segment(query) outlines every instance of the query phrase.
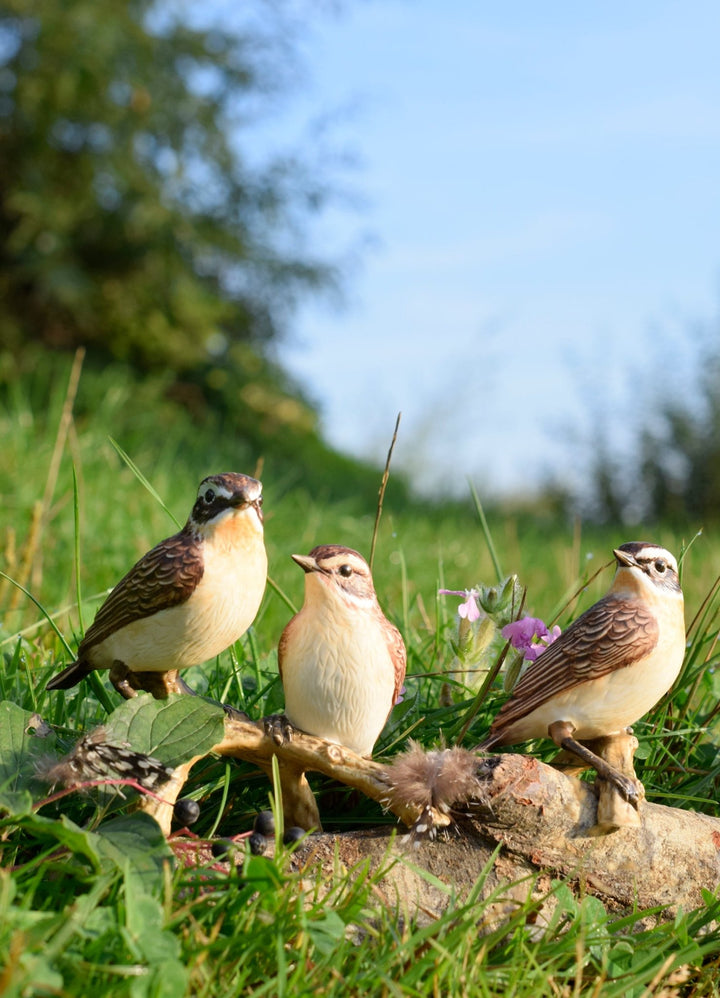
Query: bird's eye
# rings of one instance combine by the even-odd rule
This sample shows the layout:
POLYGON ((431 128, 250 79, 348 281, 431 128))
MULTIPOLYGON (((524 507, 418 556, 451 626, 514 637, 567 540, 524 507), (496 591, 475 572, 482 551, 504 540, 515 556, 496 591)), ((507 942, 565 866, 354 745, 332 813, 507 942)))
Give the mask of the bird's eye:
POLYGON ((205 502, 209 505, 215 499, 216 495, 215 491, 211 488, 208 488, 205 492, 203 497, 205 502))
POLYGON ((667 567, 665 562, 660 559, 656 560, 654 565, 655 569, 659 574, 663 574, 666 570, 667 567))
POLYGON ((350 564, 344 564, 339 567, 338 571, 341 576, 345 578, 349 578, 353 574, 353 570, 350 564))

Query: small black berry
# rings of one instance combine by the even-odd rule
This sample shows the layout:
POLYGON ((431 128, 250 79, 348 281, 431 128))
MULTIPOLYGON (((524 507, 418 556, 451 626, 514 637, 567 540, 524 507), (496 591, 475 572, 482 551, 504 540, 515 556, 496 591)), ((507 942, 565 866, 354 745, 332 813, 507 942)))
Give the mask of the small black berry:
POLYGON ((215 858, 224 859, 228 857, 235 847, 232 841, 225 839, 217 839, 212 842, 211 847, 212 854, 215 858))
POLYGON ((286 830, 283 839, 283 843, 287 845, 294 843, 305 837, 307 831, 297 826, 292 826, 286 830))
POLYGON ((275 831, 275 825, 273 812, 269 810, 264 810, 257 814, 254 821, 253 830, 266 837, 274 835, 275 831))
POLYGON ((263 855, 267 844, 266 838, 258 832, 253 832, 248 839, 250 850, 253 855, 263 855))
POLYGON ((190 825, 196 822, 200 815, 200 805, 195 801, 188 798, 182 798, 177 800, 174 806, 174 816, 177 821, 184 825, 190 825))

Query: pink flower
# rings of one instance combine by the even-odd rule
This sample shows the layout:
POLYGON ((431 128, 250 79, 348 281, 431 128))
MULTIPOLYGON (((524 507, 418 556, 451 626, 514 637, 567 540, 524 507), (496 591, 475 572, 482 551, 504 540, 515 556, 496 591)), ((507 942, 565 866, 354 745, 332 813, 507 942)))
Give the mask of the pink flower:
POLYGON ((555 624, 551 632, 541 619, 527 616, 504 626, 501 632, 503 637, 510 640, 512 647, 522 652, 524 658, 529 661, 535 661, 549 645, 553 643, 561 633, 561 628, 555 624))
POLYGON ((481 613, 476 601, 479 594, 476 589, 457 591, 441 589, 438 594, 447 595, 463 596, 465 600, 458 608, 458 613, 461 618, 465 618, 470 622, 480 619, 481 613))

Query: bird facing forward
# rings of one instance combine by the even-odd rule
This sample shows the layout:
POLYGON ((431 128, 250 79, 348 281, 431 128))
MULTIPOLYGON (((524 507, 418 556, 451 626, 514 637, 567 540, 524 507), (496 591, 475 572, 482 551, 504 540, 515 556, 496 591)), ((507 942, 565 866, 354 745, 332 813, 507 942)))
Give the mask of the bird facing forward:
POLYGON ((579 742, 619 733, 648 712, 670 688, 681 670, 685 647, 683 600, 676 560, 666 549, 650 543, 629 541, 613 551, 618 567, 609 591, 543 651, 522 676, 492 724, 488 736, 478 748, 484 749, 518 743, 532 738, 551 737, 557 745, 575 754, 615 785, 628 800, 636 800, 638 788, 579 742))
MULTIPOLYGON (((77 660, 46 684, 49 690, 70 688, 94 670, 110 669, 110 680, 125 698, 135 697, 137 688, 162 694, 161 678, 168 673, 176 680, 176 670, 200 664, 221 653, 246 631, 257 614, 264 592, 267 573, 267 558, 263 538, 262 483, 240 473, 223 473, 203 479, 186 526, 144 555, 112 590, 79 644, 77 660)), ((187 688, 181 682, 173 688, 187 688)))
POLYGON ((285 714, 291 725, 305 732, 342 745, 362 756, 370 756, 374 745, 400 692, 406 671, 406 651, 400 632, 385 617, 378 603, 369 566, 357 551, 338 545, 323 545, 314 548, 307 556, 291 555, 306 572, 304 605, 282 632, 278 650, 279 668, 285 695, 285 714))

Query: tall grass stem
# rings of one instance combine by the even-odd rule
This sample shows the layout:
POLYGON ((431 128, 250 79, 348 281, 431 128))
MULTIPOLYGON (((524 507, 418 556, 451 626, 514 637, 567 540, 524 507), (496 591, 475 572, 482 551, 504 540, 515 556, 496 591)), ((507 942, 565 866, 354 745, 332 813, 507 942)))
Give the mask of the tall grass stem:
POLYGON ((383 507, 385 493, 389 476, 391 460, 399 429, 402 414, 400 411, 397 416, 393 434, 387 456, 378 496, 378 501, 371 542, 370 554, 368 563, 371 571, 373 567, 377 538, 383 507))
POLYGON ((502 582, 504 578, 500 563, 493 541, 485 513, 480 499, 473 482, 470 480, 469 485, 474 504, 479 517, 482 531, 495 571, 498 582, 502 582))

